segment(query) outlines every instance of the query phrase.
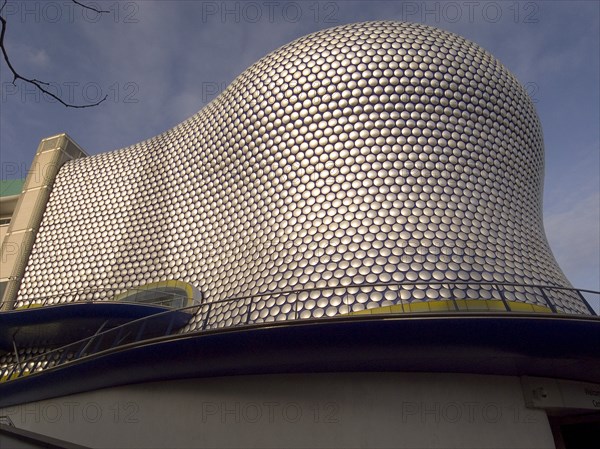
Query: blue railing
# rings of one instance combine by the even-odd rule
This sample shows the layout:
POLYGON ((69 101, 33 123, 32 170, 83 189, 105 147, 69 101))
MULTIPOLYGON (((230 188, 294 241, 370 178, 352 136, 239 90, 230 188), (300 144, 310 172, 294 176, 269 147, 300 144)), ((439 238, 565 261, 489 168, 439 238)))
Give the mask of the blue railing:
POLYGON ((600 292, 565 287, 500 283, 465 282, 415 282, 411 283, 388 283, 353 285, 341 287, 327 287, 263 293, 229 298, 154 314, 95 334, 86 338, 23 360, 16 360, 0 369, 0 381, 9 381, 61 366, 87 357, 119 350, 128 345, 135 345, 141 342, 172 335, 176 332, 205 332, 213 330, 258 325, 270 322, 346 318, 367 314, 459 313, 468 312, 572 314, 587 316, 581 312, 559 311, 552 299, 559 298, 560 302, 581 301, 591 316, 597 316, 600 308, 600 292), (193 315, 190 323, 179 331, 174 328, 176 321, 181 319, 181 312, 193 315), (584 294, 592 295, 599 300, 595 310, 585 299, 584 294))

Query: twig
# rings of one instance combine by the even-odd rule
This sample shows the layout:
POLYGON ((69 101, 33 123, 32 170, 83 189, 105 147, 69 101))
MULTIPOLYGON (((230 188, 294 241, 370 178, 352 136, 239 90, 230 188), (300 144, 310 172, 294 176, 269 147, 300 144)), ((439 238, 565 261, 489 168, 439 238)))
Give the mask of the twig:
POLYGON ((96 12, 100 14, 104 13, 108 13, 111 11, 103 10, 99 10, 93 7, 83 4, 76 0, 70 0, 74 3, 82 7, 83 8, 91 10, 96 12))
MULTIPOLYGON (((103 98, 97 102, 86 105, 77 105, 68 103, 58 96, 51 92, 43 86, 50 86, 50 83, 31 78, 26 78, 18 73, 10 61, 5 45, 4 41, 7 25, 6 19, 1 14, 0 17, 1 28, 0 33, 0 49, 7 65, 13 76, 12 84, 15 85, 17 80, 21 80, 24 82, 32 85, 45 94, 53 98, 66 107, 75 108, 87 108, 96 106, 107 100, 108 94, 103 98)), ((75 3, 85 8, 93 10, 100 13, 109 11, 105 11, 97 10, 94 8, 83 5, 75 0, 71 0, 75 3)), ((8 0, 5 0, 0 10, 1 13, 6 5, 8 0)))

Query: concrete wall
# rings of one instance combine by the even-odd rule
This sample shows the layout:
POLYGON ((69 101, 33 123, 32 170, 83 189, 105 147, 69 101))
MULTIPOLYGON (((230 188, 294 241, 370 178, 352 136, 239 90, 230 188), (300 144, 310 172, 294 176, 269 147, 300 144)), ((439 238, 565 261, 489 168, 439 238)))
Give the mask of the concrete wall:
POLYGON ((86 449, 84 446, 74 445, 68 442, 45 437, 45 436, 22 430, 11 426, 0 424, 0 448, 5 449, 86 449))
POLYGON ((24 184, 22 193, 18 197, 9 226, 2 235, 0 251, 0 258, 2 262, 2 270, 0 274, 0 282, 7 282, 6 287, 0 300, 0 310, 9 310, 13 307, 40 224, 58 172, 65 162, 88 156, 83 150, 65 134, 60 134, 42 140, 39 146, 24 184))
POLYGON ((332 448, 525 448, 555 448, 545 410, 526 408, 519 377, 446 374, 346 373, 330 374, 248 376, 187 380, 119 387, 14 407, 0 411, 0 415, 9 415, 17 427, 91 447, 122 448, 200 448, 205 447, 300 448, 309 447, 332 448))
MULTIPOLYGON (((0 225, 0 245, 1 245, 8 231, 9 225, 7 224, 5 225, 0 225)), ((1 273, 0 276, 2 276, 1 273)))

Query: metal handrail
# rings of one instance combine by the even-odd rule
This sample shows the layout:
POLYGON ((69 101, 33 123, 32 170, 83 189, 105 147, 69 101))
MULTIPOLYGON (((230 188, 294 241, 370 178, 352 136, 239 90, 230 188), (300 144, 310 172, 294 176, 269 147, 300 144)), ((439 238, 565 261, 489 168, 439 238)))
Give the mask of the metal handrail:
MULTIPOLYGON (((290 290, 264 292, 241 296, 230 297, 215 301, 210 301, 213 303, 233 301, 252 298, 285 294, 296 294, 304 292, 321 291, 335 289, 346 289, 370 287, 408 286, 431 285, 468 285, 487 286, 522 287, 557 290, 563 290, 596 294, 600 294, 599 291, 553 285, 491 282, 473 281, 429 281, 425 282, 421 281, 407 282, 387 282, 352 284, 336 286, 332 286, 305 288, 290 290)), ((19 309, 31 308, 35 303, 37 307, 47 305, 47 301, 56 298, 86 293, 107 292, 112 292, 115 296, 126 291, 146 291, 141 286, 137 287, 119 289, 111 288, 96 288, 76 289, 54 295, 49 295, 38 298, 26 298, 25 301, 29 301, 28 305, 19 309), (41 300, 43 303, 36 303, 41 300)), ((71 302, 96 302, 99 300, 89 299, 71 302)), ((160 291, 159 288, 153 291, 160 291)))
MULTIPOLYGON (((175 298, 182 298, 187 299, 187 295, 174 295, 171 290, 156 288, 149 290, 142 286, 128 288, 119 289, 113 288, 96 288, 76 289, 54 295, 46 295, 42 297, 32 298, 26 298, 18 299, 18 301, 29 302, 24 306, 18 307, 12 310, 23 310, 47 306, 62 305, 76 303, 83 303, 106 302, 112 301, 111 297, 114 297, 125 292, 138 292, 143 293, 151 291, 152 292, 168 294, 175 298), (94 299, 82 299, 66 302, 49 303, 54 299, 100 292, 107 293, 106 299, 92 298, 94 299)), ((161 305, 168 300, 150 303, 140 302, 136 302, 139 304, 144 304, 161 305)), ((129 302, 127 301, 118 301, 121 302, 129 302)))
MULTIPOLYGON (((499 312, 515 312, 510 308, 510 303, 532 304, 519 301, 508 301, 505 296, 506 287, 516 287, 539 290, 543 301, 552 314, 569 313, 567 312, 558 312, 548 297, 546 290, 554 290, 574 292, 581 298, 592 316, 598 315, 585 299, 582 293, 590 293, 600 295, 597 291, 550 285, 542 285, 463 281, 452 282, 444 281, 424 282, 351 284, 346 286, 331 286, 261 293, 235 297, 165 311, 135 320, 52 350, 13 364, 12 369, 6 371, 6 376, 0 375, 9 381, 64 365, 98 353, 117 350, 123 346, 170 335, 176 315, 183 312, 188 313, 192 311, 194 316, 200 314, 197 332, 205 332, 219 326, 218 322, 213 323, 214 327, 210 327, 211 319, 224 312, 217 306, 235 302, 242 302, 241 307, 246 307, 245 311, 239 313, 239 322, 226 327, 250 326, 265 323, 264 317, 251 319, 252 313, 257 311, 256 307, 252 310, 256 303, 253 299, 271 296, 282 296, 287 297, 304 293, 332 291, 343 291, 343 294, 332 296, 338 298, 343 295, 342 302, 348 311, 324 318, 347 317, 352 307, 347 300, 350 291, 358 289, 357 294, 360 290, 387 287, 394 287, 400 289, 404 287, 429 286, 435 285, 452 287, 451 291, 460 286, 488 286, 497 292, 505 309, 499 312), (171 313, 171 318, 165 333, 143 338, 142 327, 147 329, 151 320, 161 319, 171 313), (111 340, 112 344, 102 346, 102 342, 111 340)), ((306 319, 298 316, 298 303, 302 303, 296 298, 293 303, 293 318, 285 321, 292 321, 306 319)), ((454 311, 448 310, 448 313, 464 312, 456 304, 456 299, 453 294, 447 301, 453 301, 454 311)), ((397 296, 395 304, 426 303, 430 301, 403 301, 397 296)), ((328 303, 320 308, 331 306, 331 298, 328 298, 328 303)), ((477 299, 464 298, 460 301, 473 301, 477 299)), ((388 312, 393 314, 407 312, 388 312)), ((311 316, 307 318, 319 319, 311 316)))

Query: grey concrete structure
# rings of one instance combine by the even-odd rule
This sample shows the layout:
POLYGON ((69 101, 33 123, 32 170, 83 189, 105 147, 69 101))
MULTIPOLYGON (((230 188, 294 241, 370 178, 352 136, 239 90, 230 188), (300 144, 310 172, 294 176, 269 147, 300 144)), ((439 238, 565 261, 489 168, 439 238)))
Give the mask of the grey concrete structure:
POLYGON ((100 448, 310 448, 361 448, 554 448, 552 433, 544 409, 526 409, 519 379, 515 377, 442 374, 370 373, 333 373, 271 376, 244 376, 151 383, 106 389, 2 409, 0 413, 10 417, 17 427, 86 446, 100 448))
POLYGON ((59 170, 66 161, 86 157, 86 153, 79 147, 64 133, 41 140, 27 177, 19 194, 12 197, 0 199, 0 210, 7 209, 7 219, 9 223, 0 234, 0 259, 2 263, 2 269, 0 273, 0 310, 10 310, 15 306, 15 301, 30 253, 42 220, 55 178, 59 170))

